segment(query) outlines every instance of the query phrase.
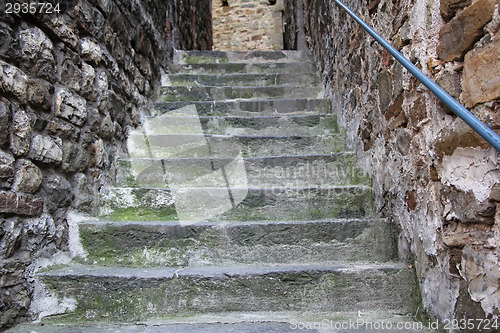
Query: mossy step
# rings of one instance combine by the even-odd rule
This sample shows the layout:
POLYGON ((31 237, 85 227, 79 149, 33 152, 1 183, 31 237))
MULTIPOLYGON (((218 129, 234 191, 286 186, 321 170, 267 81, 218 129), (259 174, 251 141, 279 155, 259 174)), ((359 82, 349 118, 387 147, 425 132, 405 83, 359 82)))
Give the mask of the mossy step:
POLYGON ((170 74, 162 77, 162 84, 166 86, 200 86, 204 85, 211 86, 270 86, 275 85, 292 86, 315 85, 321 83, 320 77, 317 75, 302 73, 235 73, 231 74, 170 74))
POLYGON ((95 265, 148 267, 169 266, 179 267, 192 266, 220 266, 278 264, 323 263, 362 261, 366 262, 387 261, 394 259, 395 251, 393 227, 385 219, 342 219, 335 220, 260 222, 202 222, 186 226, 174 221, 87 222, 79 224, 79 231, 82 244, 88 255, 82 262, 95 265))
POLYGON ((169 68, 170 73, 175 74, 179 73, 194 74, 213 74, 246 73, 314 73, 316 70, 312 64, 308 62, 292 62, 290 63, 216 63, 194 64, 190 64, 178 65, 172 64, 169 68))
POLYGON ((274 99, 287 97, 304 98, 322 98, 324 94, 324 88, 318 85, 314 86, 280 86, 276 85, 267 87, 255 86, 189 86, 179 86, 161 87, 158 102, 187 101, 229 100, 242 99, 255 99, 270 98, 274 99))
POLYGON ((195 106, 199 116, 229 116, 252 117, 259 116, 304 115, 331 114, 331 101, 327 99, 305 98, 293 98, 289 99, 261 99, 233 101, 189 101, 157 103, 153 104, 150 110, 152 116, 156 116, 191 105, 195 106))
POLYGON ((220 135, 186 134, 166 134, 146 135, 138 133, 128 137, 128 153, 131 158, 152 158, 156 159, 206 157, 214 158, 221 157, 229 157, 234 158, 238 156, 251 157, 282 156, 312 154, 327 154, 345 151, 346 147, 344 134, 336 134, 305 136, 295 135, 291 136, 257 135, 220 135))
MULTIPOLYGON (((334 218, 358 218, 373 217, 375 213, 374 199, 372 189, 366 186, 345 186, 298 188, 247 188, 238 183, 234 186, 224 187, 226 183, 222 182, 221 187, 204 187, 154 188, 102 188, 100 192, 100 217, 109 220, 179 220, 185 223, 190 223, 209 219, 214 221, 227 220, 292 220, 334 218)), ((235 182, 242 181, 236 178, 235 182)))
MULTIPOLYGON (((282 156, 246 158, 240 161, 244 164, 241 175, 232 173, 234 177, 246 177, 246 183, 249 187, 282 188, 290 188, 332 185, 370 185, 370 180, 367 174, 355 165, 355 155, 351 153, 338 153, 334 154, 282 156)), ((194 186, 203 182, 213 184, 217 182, 219 174, 213 171, 228 169, 227 173, 231 172, 234 158, 194 158, 156 159, 143 158, 139 159, 118 159, 115 186, 122 187, 160 186, 165 187, 169 184, 182 184, 187 187, 194 186)))
POLYGON ((123 322, 134 320, 144 320, 156 316, 192 313, 208 313, 232 311, 361 311, 377 309, 383 311, 396 310, 401 314, 411 312, 414 307, 416 291, 414 272, 405 265, 392 263, 379 264, 350 264, 328 265, 212 267, 182 268, 125 268, 76 265, 37 273, 37 277, 50 290, 61 298, 71 298, 75 300, 74 316, 83 320, 119 320, 123 322))
POLYGON ((187 51, 177 50, 174 53, 174 64, 189 64, 212 63, 236 63, 271 62, 275 63, 279 62, 283 63, 304 61, 306 58, 304 52, 300 51, 278 50, 280 51, 203 51, 191 50, 187 51))
MULTIPOLYGON (((340 133, 335 114, 316 114, 296 115, 292 115, 243 117, 239 116, 200 116, 196 118, 205 134, 228 135, 266 135, 281 136, 323 134, 340 133)), ((185 115, 177 114, 166 114, 162 116, 149 116, 145 118, 144 127, 146 133, 151 134, 186 134, 195 132, 191 123, 193 120, 193 115, 185 115)), ((199 129, 199 125, 195 127, 199 129)))

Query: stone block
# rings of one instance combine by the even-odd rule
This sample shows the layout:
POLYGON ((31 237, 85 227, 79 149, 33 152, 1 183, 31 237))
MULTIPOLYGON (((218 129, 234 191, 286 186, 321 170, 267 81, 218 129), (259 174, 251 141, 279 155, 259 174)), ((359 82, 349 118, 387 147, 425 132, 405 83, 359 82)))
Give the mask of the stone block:
POLYGON ((40 198, 34 197, 23 196, 12 192, 0 192, 0 213, 5 213, 26 216, 39 216, 43 212, 44 200, 40 198))
POLYGON ((14 166, 15 160, 13 156, 0 150, 0 187, 9 187, 11 186, 14 175, 14 166))
POLYGON ((32 122, 30 117, 28 113, 21 109, 17 109, 13 114, 11 129, 11 143, 10 147, 12 151, 15 155, 20 156, 26 155, 29 151, 31 142, 32 126, 32 122))
POLYGON ((19 44, 21 51, 21 55, 23 60, 21 63, 21 68, 47 80, 53 81, 55 74, 54 68, 55 64, 54 53, 54 47, 51 41, 45 33, 41 29, 34 27, 19 31, 18 36, 19 44))
POLYGON ((91 184, 88 179, 86 175, 82 173, 78 173, 73 176, 72 182, 75 193, 75 200, 73 204, 75 208, 85 212, 92 212, 92 204, 94 200, 94 197, 91 184))
POLYGON ((44 180, 43 185, 44 197, 46 201, 47 208, 51 211, 53 211, 58 208, 68 208, 70 204, 73 199, 72 188, 71 184, 65 179, 59 176, 55 175, 50 175, 44 180))
POLYGON ((446 21, 448 21, 454 17, 457 11, 458 10, 470 5, 471 4, 471 0, 441 0, 440 3, 440 10, 442 18, 446 21))
POLYGON ((18 164, 13 187, 16 192, 34 193, 38 191, 41 185, 42 181, 42 173, 40 169, 29 160, 21 159, 18 164))
POLYGON ((26 102, 26 92, 27 82, 28 78, 25 73, 18 68, 0 60, 0 90, 8 94, 14 95, 21 102, 26 102))
POLYGON ((482 103, 500 98, 500 38, 492 41, 484 47, 475 49, 467 53, 465 57, 463 75, 463 91, 462 98, 466 107, 472 107, 479 103, 482 103))
POLYGON ((9 133, 10 121, 11 113, 9 105, 5 103, 0 101, 0 146, 2 146, 6 145, 9 141, 9 133))
POLYGON ((62 163, 61 167, 64 172, 71 173, 84 171, 88 167, 89 163, 89 156, 88 152, 77 144, 68 141, 64 143, 63 148, 63 156, 62 163))
POLYGON ((32 142, 30 153, 30 157, 37 161, 44 163, 51 164, 61 164, 63 155, 62 148, 62 143, 60 139, 52 139, 51 137, 42 135, 36 135, 32 142))
POLYGON ((53 108, 56 115, 62 118, 66 119, 72 123, 78 126, 82 126, 85 121, 87 117, 86 100, 65 88, 58 88, 54 95, 53 108))
MULTIPOLYGON (((0 258, 5 259, 12 257, 12 256, 20 246, 22 236, 23 232, 23 227, 21 222, 17 219, 11 219, 5 220, 0 224, 0 231, 1 235, 0 240, 0 258)), ((2 287, 6 287, 11 286, 17 283, 12 283, 12 279, 6 279, 7 274, 6 270, 8 270, 6 263, 2 261, 2 275, 1 282, 2 287)), ((19 274, 21 278, 22 278, 22 274, 19 274)))
POLYGON ((483 28, 492 18, 497 0, 478 0, 455 17, 449 22, 443 26, 439 33, 439 38, 440 42, 437 48, 437 52, 440 59, 447 61, 459 60, 463 58, 466 52, 471 49, 476 41, 484 35, 483 28))
POLYGON ((42 80, 29 79, 27 82, 27 100, 32 106, 39 107, 43 110, 51 110, 51 91, 53 91, 53 87, 47 82, 42 80))
POLYGON ((74 50, 78 44, 78 37, 76 33, 77 31, 76 27, 73 21, 69 20, 67 16, 61 15, 46 15, 44 18, 44 24, 64 42, 71 46, 74 50))
POLYGON ((102 57, 102 50, 100 45, 89 38, 83 38, 80 42, 80 54, 82 58, 86 61, 94 64, 98 66, 101 61, 102 57))

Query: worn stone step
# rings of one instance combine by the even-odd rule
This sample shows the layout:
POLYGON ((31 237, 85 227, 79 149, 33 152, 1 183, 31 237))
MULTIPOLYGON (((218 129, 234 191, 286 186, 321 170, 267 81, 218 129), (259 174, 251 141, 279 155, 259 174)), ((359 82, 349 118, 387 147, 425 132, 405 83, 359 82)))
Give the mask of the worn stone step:
POLYGON ((216 74, 171 74, 162 76, 162 85, 165 86, 226 86, 271 86, 275 85, 288 86, 292 86, 317 85, 321 83, 320 77, 312 74, 298 73, 274 73, 270 74, 250 73, 238 73, 236 74, 226 74, 222 75, 216 74))
POLYGON ((157 103, 153 105, 150 111, 152 116, 156 116, 192 105, 195 106, 199 116, 234 116, 247 117, 264 116, 297 115, 331 114, 331 101, 327 99, 318 99, 298 98, 296 99, 264 99, 229 101, 187 101, 175 102, 157 103))
MULTIPOLYGON (((240 177, 246 177, 246 182, 249 187, 280 188, 295 188, 315 186, 348 185, 370 185, 370 180, 367 174, 355 165, 355 157, 353 153, 336 153, 338 154, 281 156, 249 158, 242 159, 241 163, 245 163, 242 171, 243 175, 234 175, 240 177)), ((234 163, 234 158, 175 158, 173 159, 118 159, 115 186, 122 187, 165 187, 169 184, 182 184, 187 187, 203 183, 215 184, 220 175, 214 171, 226 168, 229 174, 231 170, 231 163, 234 163)))
POLYGON ((128 323, 122 320, 118 322, 90 323, 86 320, 69 315, 62 315, 45 318, 38 322, 20 325, 6 332, 13 333, 102 333, 201 333, 292 333, 296 332, 305 333, 378 333, 428 333, 437 331, 430 328, 436 326, 437 321, 426 323, 416 321, 411 314, 406 315, 393 311, 372 309, 368 311, 330 312, 295 311, 253 312, 224 312, 162 317, 141 321, 128 323))
POLYGON ((314 73, 316 70, 312 64, 308 62, 291 62, 289 63, 217 63, 195 64, 188 64, 180 65, 172 64, 169 68, 170 73, 175 74, 179 73, 194 74, 219 74, 242 73, 314 73))
POLYGON ((341 219, 335 220, 262 222, 202 222, 186 226, 174 221, 139 221, 113 222, 93 221, 79 224, 79 231, 82 244, 88 255, 82 262, 94 265, 150 267, 163 266, 183 267, 190 266, 220 266, 277 264, 324 263, 363 261, 368 262, 387 261, 395 259, 394 229, 385 219, 341 219))
POLYGON ((251 99, 256 99, 269 98, 276 99, 288 97, 303 98, 322 98, 324 93, 324 88, 320 86, 276 86, 267 87, 253 86, 197 86, 191 87, 179 86, 161 87, 158 100, 161 102, 184 101, 197 101, 220 100, 251 99))
POLYGON ((116 188, 108 187, 100 189, 100 215, 103 219, 112 220, 178 220, 186 224, 207 220, 215 221, 228 220, 267 220, 271 221, 334 218, 358 218, 373 217, 375 213, 373 193, 370 187, 360 185, 354 186, 340 186, 300 188, 247 188, 241 178, 231 179, 220 178, 220 183, 212 187, 201 186, 196 187, 146 188, 116 188))
POLYGON ((260 63, 264 62, 281 63, 298 62, 307 60, 304 52, 300 51, 278 50, 280 51, 202 51, 192 50, 186 51, 180 50, 176 50, 174 54, 174 64, 195 64, 218 63, 242 63, 246 64, 251 63, 260 63))
MULTIPOLYGON (((241 117, 243 116, 200 116, 196 118, 205 134, 226 135, 258 135, 272 136, 301 135, 324 134, 339 133, 339 128, 334 114, 319 114, 297 115, 293 115, 241 117)), ((145 118, 144 127, 147 134, 184 134, 193 133, 195 128, 200 126, 189 126, 193 120, 193 116, 189 114, 183 116, 180 110, 176 110, 175 114, 168 113, 161 116, 150 116, 145 118)))
POLYGON ((308 136, 261 136, 229 135, 175 134, 146 135, 141 133, 130 135, 127 143, 129 156, 133 158, 156 158, 154 159, 208 157, 212 158, 223 157, 235 158, 239 156, 250 157, 280 156, 314 154, 329 154, 346 150, 345 135, 339 133, 335 134, 308 136))
POLYGON ((76 307, 73 312, 76 318, 97 320, 104 319, 125 322, 133 320, 144 320, 154 316, 166 316, 178 314, 223 312, 228 311, 361 311, 377 309, 381 311, 398 310, 399 313, 409 313, 414 309, 416 294, 414 271, 405 265, 392 263, 379 264, 348 264, 330 265, 213 267, 177 268, 134 268, 75 265, 37 273, 37 278, 43 282, 46 287, 62 299, 75 299, 76 307))

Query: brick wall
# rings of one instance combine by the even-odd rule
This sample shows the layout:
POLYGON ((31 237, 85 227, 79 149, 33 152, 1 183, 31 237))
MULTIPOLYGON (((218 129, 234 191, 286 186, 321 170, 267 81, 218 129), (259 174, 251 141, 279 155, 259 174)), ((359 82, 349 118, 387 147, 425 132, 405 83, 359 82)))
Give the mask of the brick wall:
MULTIPOLYGON (((476 134, 460 119, 447 109, 333 2, 322 0, 289 0, 284 2, 288 27, 297 27, 297 1, 303 1, 307 44, 316 59, 340 123, 346 130, 351 148, 356 151, 363 167, 372 174, 380 212, 394 221, 401 229, 399 245, 401 257, 415 263, 421 289, 424 309, 431 315, 442 319, 483 318, 498 315, 500 310, 500 243, 499 168, 498 153, 476 134)), ((500 8, 497 0, 446 0, 438 1, 346 0, 348 5, 415 64, 492 128, 500 133, 500 8)), ((292 47, 296 44, 295 28, 286 35, 286 43, 292 47)))

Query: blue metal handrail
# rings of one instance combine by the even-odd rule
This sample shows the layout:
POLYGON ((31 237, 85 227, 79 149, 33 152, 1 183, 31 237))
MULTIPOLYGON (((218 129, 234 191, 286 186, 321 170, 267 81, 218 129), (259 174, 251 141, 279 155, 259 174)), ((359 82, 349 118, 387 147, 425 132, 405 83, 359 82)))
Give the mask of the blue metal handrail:
POLYGON ((359 24, 397 60, 406 68, 445 104, 449 108, 462 119, 483 138, 488 142, 498 151, 500 151, 500 136, 495 133, 492 129, 488 127, 463 106, 452 97, 437 84, 428 77, 419 69, 398 51, 388 42, 358 16, 348 7, 344 3, 339 0, 333 0, 342 8, 359 24))

